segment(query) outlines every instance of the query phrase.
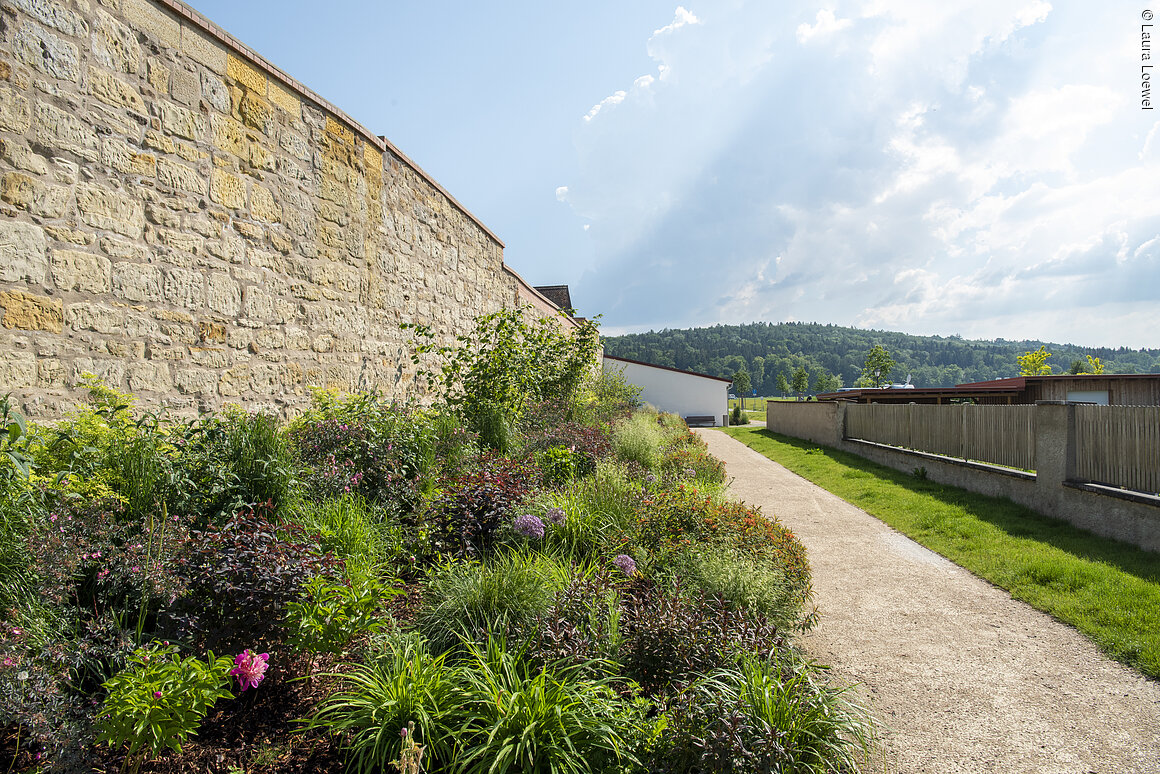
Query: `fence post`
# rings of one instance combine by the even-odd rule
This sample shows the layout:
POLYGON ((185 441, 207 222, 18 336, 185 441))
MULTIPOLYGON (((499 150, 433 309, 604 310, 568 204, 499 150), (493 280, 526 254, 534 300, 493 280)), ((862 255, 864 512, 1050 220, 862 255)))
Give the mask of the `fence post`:
POLYGON ((1062 496, 1062 484, 1075 478, 1075 404, 1064 401, 1037 401, 1036 406, 1035 425, 1036 487, 1040 497, 1047 503, 1053 502, 1062 496))

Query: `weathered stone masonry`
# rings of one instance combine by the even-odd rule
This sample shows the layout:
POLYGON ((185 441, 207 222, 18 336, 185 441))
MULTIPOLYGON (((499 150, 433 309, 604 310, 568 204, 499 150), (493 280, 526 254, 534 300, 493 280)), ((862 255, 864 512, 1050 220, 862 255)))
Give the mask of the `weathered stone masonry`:
POLYGON ((353 389, 372 387, 397 396, 411 388, 412 374, 400 321, 426 322, 448 339, 467 328, 474 316, 515 302, 520 281, 503 267, 502 243, 407 158, 177 0, 1 0, 0 16, 0 394, 10 391, 31 417, 57 417, 83 394, 74 387, 85 371, 136 394, 147 404, 188 412, 217 409, 227 402, 291 411, 308 400, 308 385, 353 389))

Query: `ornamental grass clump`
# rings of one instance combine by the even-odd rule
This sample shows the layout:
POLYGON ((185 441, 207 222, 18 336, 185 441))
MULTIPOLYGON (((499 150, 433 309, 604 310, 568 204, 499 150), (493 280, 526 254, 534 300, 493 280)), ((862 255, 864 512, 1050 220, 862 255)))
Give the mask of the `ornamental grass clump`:
POLYGON ((647 412, 640 412, 615 427, 613 434, 613 443, 617 457, 622 461, 636 463, 649 471, 657 468, 661 459, 661 449, 665 442, 667 433, 658 423, 657 415, 647 412))

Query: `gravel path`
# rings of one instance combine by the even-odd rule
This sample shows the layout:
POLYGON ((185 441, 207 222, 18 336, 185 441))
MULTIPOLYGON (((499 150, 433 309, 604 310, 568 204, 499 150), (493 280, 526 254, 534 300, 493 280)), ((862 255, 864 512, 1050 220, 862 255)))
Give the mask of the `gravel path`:
POLYGON ((821 624, 800 640, 811 657, 831 665, 838 679, 855 683, 885 727, 885 768, 887 772, 1085 774, 1160 773, 1160 684, 1104 657, 1088 639, 896 532, 868 514, 808 482, 717 430, 700 430, 712 453, 725 462, 734 496, 783 521, 808 548, 821 624))

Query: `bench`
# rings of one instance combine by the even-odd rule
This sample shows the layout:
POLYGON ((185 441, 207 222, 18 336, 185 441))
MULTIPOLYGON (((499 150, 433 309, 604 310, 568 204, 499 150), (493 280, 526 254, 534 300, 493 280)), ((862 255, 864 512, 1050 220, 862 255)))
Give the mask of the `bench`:
POLYGON ((688 427, 712 427, 716 426, 716 421, 714 416, 710 415, 702 415, 700 416, 688 416, 684 418, 688 427))

